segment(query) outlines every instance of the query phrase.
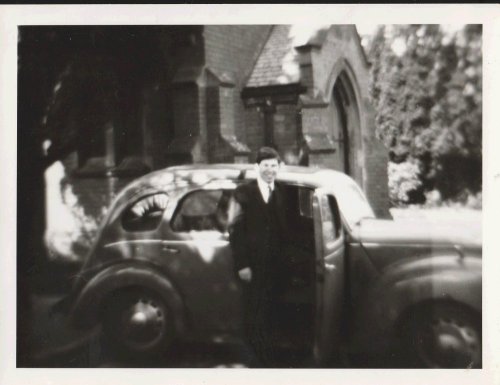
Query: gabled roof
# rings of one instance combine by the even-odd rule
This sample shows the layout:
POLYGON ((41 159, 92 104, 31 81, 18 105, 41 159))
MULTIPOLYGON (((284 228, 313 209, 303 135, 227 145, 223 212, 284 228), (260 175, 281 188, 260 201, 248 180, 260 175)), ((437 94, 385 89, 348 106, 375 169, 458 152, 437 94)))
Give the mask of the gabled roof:
MULTIPOLYGON (((253 88, 295 84, 300 84, 300 78, 299 55, 297 51, 300 47, 309 46, 321 47, 328 33, 330 33, 333 27, 329 25, 317 25, 310 24, 306 25, 278 25, 274 26, 246 84, 246 88, 253 88)), ((367 63, 366 56, 360 42, 360 38, 354 25, 342 25, 337 28, 351 28, 356 36, 356 42, 359 47, 363 60, 367 63)))
POLYGON ((293 39, 290 34, 292 27, 291 25, 276 25, 273 29, 261 53, 247 82, 246 87, 259 87, 288 84, 299 83, 299 71, 298 58, 293 45, 293 39))

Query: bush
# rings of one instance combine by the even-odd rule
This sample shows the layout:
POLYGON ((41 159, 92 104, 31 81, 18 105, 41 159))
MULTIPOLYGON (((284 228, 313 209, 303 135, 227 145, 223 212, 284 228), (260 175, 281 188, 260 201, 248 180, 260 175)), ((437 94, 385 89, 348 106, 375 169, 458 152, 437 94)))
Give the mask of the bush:
POLYGON ((482 191, 475 194, 468 190, 464 190, 456 197, 452 199, 443 199, 439 191, 435 189, 425 193, 426 200, 424 205, 422 205, 422 208, 437 208, 441 207, 456 208, 464 208, 476 210, 482 210, 482 191))
POLYGON ((388 165, 388 181, 390 201, 394 207, 404 206, 412 202, 411 195, 422 187, 422 183, 420 179, 420 167, 415 161, 407 161, 399 163, 389 162, 388 165))
POLYGON ((477 194, 473 195, 472 194, 467 197, 466 206, 467 207, 473 209, 481 210, 482 208, 482 192, 478 192, 477 194))

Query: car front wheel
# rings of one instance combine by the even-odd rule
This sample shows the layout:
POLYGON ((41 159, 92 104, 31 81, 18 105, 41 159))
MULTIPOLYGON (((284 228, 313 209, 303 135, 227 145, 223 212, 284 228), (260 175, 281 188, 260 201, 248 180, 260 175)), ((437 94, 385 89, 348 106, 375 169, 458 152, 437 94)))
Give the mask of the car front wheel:
POLYGON ((155 293, 144 289, 134 288, 125 290, 113 294, 106 303, 103 312, 103 331, 113 350, 121 354, 144 357, 166 349, 170 345, 173 335, 172 315, 164 301, 155 293))
POLYGON ((467 308, 451 303, 444 302, 430 304, 416 308, 408 315, 402 325, 402 331, 405 353, 407 360, 408 366, 415 367, 442 368, 480 368, 482 363, 481 344, 482 337, 480 317, 467 308))

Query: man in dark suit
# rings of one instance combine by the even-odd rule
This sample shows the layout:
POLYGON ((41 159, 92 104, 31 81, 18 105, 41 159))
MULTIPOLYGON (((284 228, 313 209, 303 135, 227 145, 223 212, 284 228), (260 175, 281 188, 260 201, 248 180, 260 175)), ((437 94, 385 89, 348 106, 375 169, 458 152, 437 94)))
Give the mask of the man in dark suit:
POLYGON ((274 366, 276 355, 275 326, 273 322, 272 312, 277 297, 283 285, 283 253, 279 251, 286 243, 287 234, 286 229, 286 206, 283 187, 275 180, 280 169, 281 161, 277 151, 268 147, 263 147, 257 152, 256 165, 257 179, 237 187, 230 209, 230 241, 237 275, 242 284, 243 290, 245 332, 247 340, 260 361, 257 365, 266 366, 274 366))

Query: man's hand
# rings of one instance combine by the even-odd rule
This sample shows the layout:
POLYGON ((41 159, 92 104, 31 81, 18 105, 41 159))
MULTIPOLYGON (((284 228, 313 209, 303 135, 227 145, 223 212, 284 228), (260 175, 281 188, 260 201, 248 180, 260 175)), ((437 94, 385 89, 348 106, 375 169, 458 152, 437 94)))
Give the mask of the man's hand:
POLYGON ((238 271, 238 276, 239 274, 240 279, 246 282, 250 282, 252 278, 252 272, 249 266, 238 271))

